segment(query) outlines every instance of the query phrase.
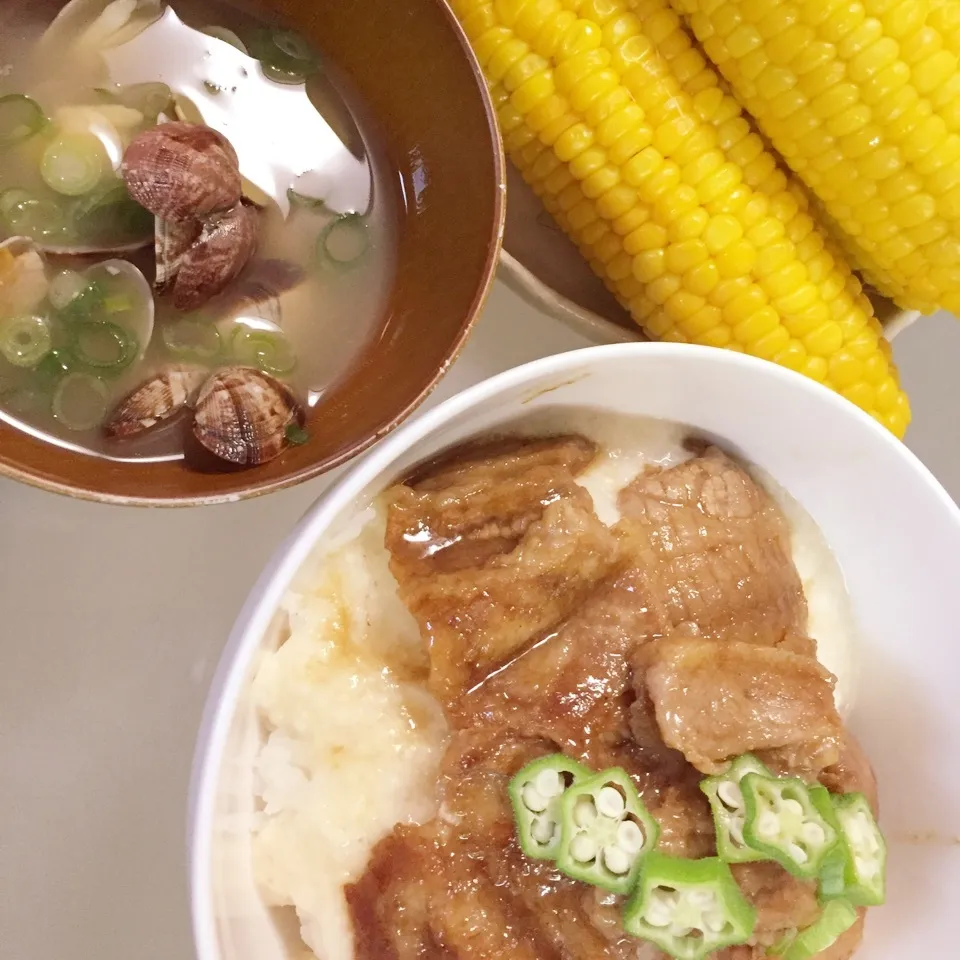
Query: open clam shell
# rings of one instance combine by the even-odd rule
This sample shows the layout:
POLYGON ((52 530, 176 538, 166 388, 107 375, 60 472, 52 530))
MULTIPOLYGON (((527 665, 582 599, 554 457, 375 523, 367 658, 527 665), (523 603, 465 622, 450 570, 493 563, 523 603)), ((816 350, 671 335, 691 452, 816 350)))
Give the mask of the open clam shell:
POLYGON ((259 232, 259 222, 256 208, 243 204, 239 204, 221 217, 206 221, 198 238, 182 255, 178 272, 173 283, 173 297, 175 308, 182 310, 196 309, 224 290, 230 282, 236 278, 256 252, 259 232))
POLYGON ((124 154, 121 171, 131 197, 158 218, 175 221, 200 218, 235 207, 241 199, 241 181, 236 152, 223 135, 205 126, 170 121, 144 131, 133 139, 124 154))
POLYGON ((48 289, 44 261, 38 245, 30 238, 17 236, 0 243, 0 318, 31 312, 45 299, 48 289))
POLYGON ((82 257, 112 255, 121 256, 135 253, 149 246, 151 242, 149 236, 143 239, 120 244, 82 245, 67 245, 42 242, 39 247, 43 252, 52 256, 82 257))
POLYGON ((112 259, 93 265, 81 274, 89 281, 94 282, 98 280, 109 282, 119 277, 125 281, 125 285, 133 292, 135 302, 132 307, 117 316, 116 322, 135 338, 138 345, 137 360, 141 359, 149 346, 154 331, 155 306, 151 288, 143 274, 135 265, 126 260, 112 259))
POLYGON ((44 33, 41 42, 59 51, 72 49, 82 53, 90 50, 105 49, 127 42, 162 15, 165 4, 160 0, 71 0, 61 10, 44 33))
POLYGON ((224 461, 239 465, 259 465, 274 459, 288 445, 287 430, 294 424, 302 426, 305 418, 303 409, 291 392, 283 383, 253 367, 228 367, 218 371, 203 385, 197 398, 193 433, 203 447, 224 461))
POLYGON ((209 372, 205 367, 194 365, 170 365, 163 368, 135 389, 118 404, 103 426, 103 434, 110 439, 133 439, 161 424, 168 423, 190 404, 209 372))

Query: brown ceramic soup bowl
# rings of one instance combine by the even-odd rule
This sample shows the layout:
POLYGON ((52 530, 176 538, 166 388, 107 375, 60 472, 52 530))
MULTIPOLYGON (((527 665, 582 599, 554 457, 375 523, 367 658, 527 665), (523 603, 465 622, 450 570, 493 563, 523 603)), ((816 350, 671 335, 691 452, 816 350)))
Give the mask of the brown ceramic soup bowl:
MULTIPOLYGON (((115 461, 66 449, 0 421, 0 474, 56 492, 113 503, 149 505, 186 505, 226 501, 268 493, 319 475, 356 455, 403 421, 429 393, 459 352, 483 304, 497 265, 505 210, 504 163, 494 115, 481 74, 455 20, 443 0, 339 0, 333 3, 305 3, 300 0, 270 0, 260 8, 273 10, 283 24, 303 34, 348 77, 378 130, 389 160, 402 178, 407 204, 399 229, 396 274, 383 324, 352 365, 308 413, 309 442, 288 448, 276 459, 261 466, 232 471, 203 471, 179 461, 157 462, 115 461)), ((63 5, 61 0, 5 0, 0 7, 0 32, 5 47, 29 21, 49 23, 63 5)))

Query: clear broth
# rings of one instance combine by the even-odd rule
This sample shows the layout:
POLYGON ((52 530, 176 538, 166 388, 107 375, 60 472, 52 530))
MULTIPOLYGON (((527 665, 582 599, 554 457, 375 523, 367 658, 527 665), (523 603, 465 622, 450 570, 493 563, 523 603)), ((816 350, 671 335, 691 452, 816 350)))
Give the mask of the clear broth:
MULTIPOLYGON (((214 24, 245 38, 269 24, 235 5, 185 1, 162 5, 164 13, 138 34, 102 54, 104 63, 75 49, 76 30, 62 31, 71 42, 52 36, 40 42, 48 23, 15 23, 0 39, 0 96, 23 92, 40 103, 49 118, 68 105, 97 104, 96 88, 160 81, 187 98, 185 119, 199 119, 225 134, 238 152, 246 193, 262 203, 258 252, 243 273, 225 292, 196 311, 197 317, 216 326, 224 355, 210 368, 244 361, 229 352, 240 328, 280 329, 298 357, 294 370, 281 376, 309 409, 321 403, 326 392, 357 362, 365 346, 382 328, 395 270, 397 233, 402 206, 398 177, 349 82, 319 49, 322 67, 303 84, 279 83, 265 76, 257 61, 201 30, 214 24), (345 212, 362 215, 367 249, 355 263, 340 266, 317 254, 317 241, 326 226, 345 212), (241 297, 271 275, 271 260, 300 266, 304 280, 278 297, 280 308, 252 309, 241 297), (288 190, 327 197, 328 205, 289 203, 288 190)), ((69 430, 51 412, 49 391, 32 387, 31 374, 0 359, 0 417, 32 434, 67 447, 115 459, 176 459, 183 456, 184 417, 130 441, 106 440, 99 429, 69 430)), ((163 341, 163 328, 191 314, 178 311, 167 296, 155 295, 155 332, 142 358, 113 379, 104 379, 110 408, 168 363, 185 362, 171 353, 163 341)), ((20 146, 0 152, 0 192, 14 187, 48 193, 37 168, 44 141, 39 134, 20 146)), ((79 271, 114 256, 135 263, 152 283, 154 258, 152 244, 145 249, 87 257, 47 256, 48 277, 64 267, 79 271)), ((17 233, 0 223, 0 241, 17 233)), ((105 4, 95 3, 94 16, 105 4)))

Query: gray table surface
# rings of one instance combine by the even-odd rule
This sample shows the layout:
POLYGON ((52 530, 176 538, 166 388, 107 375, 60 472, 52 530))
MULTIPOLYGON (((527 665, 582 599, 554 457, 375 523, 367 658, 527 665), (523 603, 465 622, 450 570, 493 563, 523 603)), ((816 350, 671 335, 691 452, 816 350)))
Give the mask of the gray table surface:
MULTIPOLYGON (((73 501, 0 480, 0 960, 189 960, 192 956, 185 874, 185 796, 195 732, 209 679, 236 612, 272 550, 328 482, 322 479, 257 501, 185 511, 133 510, 73 501)), ((960 406, 960 324, 945 315, 919 321, 896 340, 895 352, 914 405, 914 422, 907 440, 956 498, 960 499, 960 454, 955 417, 960 406)), ((470 344, 429 402, 433 404, 477 380, 530 359, 587 345, 590 340, 541 315, 498 283, 470 344)))

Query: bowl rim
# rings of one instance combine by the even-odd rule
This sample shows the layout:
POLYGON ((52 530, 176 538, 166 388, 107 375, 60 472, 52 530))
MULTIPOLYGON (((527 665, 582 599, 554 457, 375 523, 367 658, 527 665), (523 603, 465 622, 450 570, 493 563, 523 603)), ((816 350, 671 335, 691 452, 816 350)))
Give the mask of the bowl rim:
MULTIPOLYGON (((446 0, 427 0, 436 7, 450 29, 472 74, 485 118, 493 164, 493 222, 476 293, 467 310, 464 321, 447 357, 413 398, 369 436, 354 443, 333 457, 266 482, 256 482, 225 493, 178 496, 151 496, 106 493, 89 484, 60 482, 8 460, 4 452, 0 449, 0 476, 48 492, 80 500, 120 506, 177 508, 231 503, 270 494, 308 481, 333 470, 361 454, 396 429, 428 398, 460 355, 483 310, 496 279, 505 229, 507 164, 494 104, 480 65, 465 32, 446 0)), ((94 455, 62 449, 58 455, 98 459, 94 455)))
POLYGON ((505 392, 551 377, 568 377, 587 366, 601 364, 609 357, 635 357, 646 362, 689 357, 702 362, 731 365, 759 387, 777 380, 794 392, 815 396, 818 402, 833 407, 833 414, 859 421, 861 431, 905 462, 920 484, 926 486, 960 528, 960 508, 914 452, 863 411, 827 387, 788 369, 745 354, 696 345, 664 342, 635 342, 598 345, 544 357, 508 370, 475 384, 402 426, 319 496, 278 546, 251 589, 232 626, 210 683, 197 734, 189 784, 186 834, 190 906, 195 949, 200 960, 222 960, 216 949, 217 935, 209 876, 213 820, 220 771, 229 729, 254 656, 290 583, 331 525, 350 507, 356 507, 358 496, 387 471, 393 463, 454 418, 505 392))

